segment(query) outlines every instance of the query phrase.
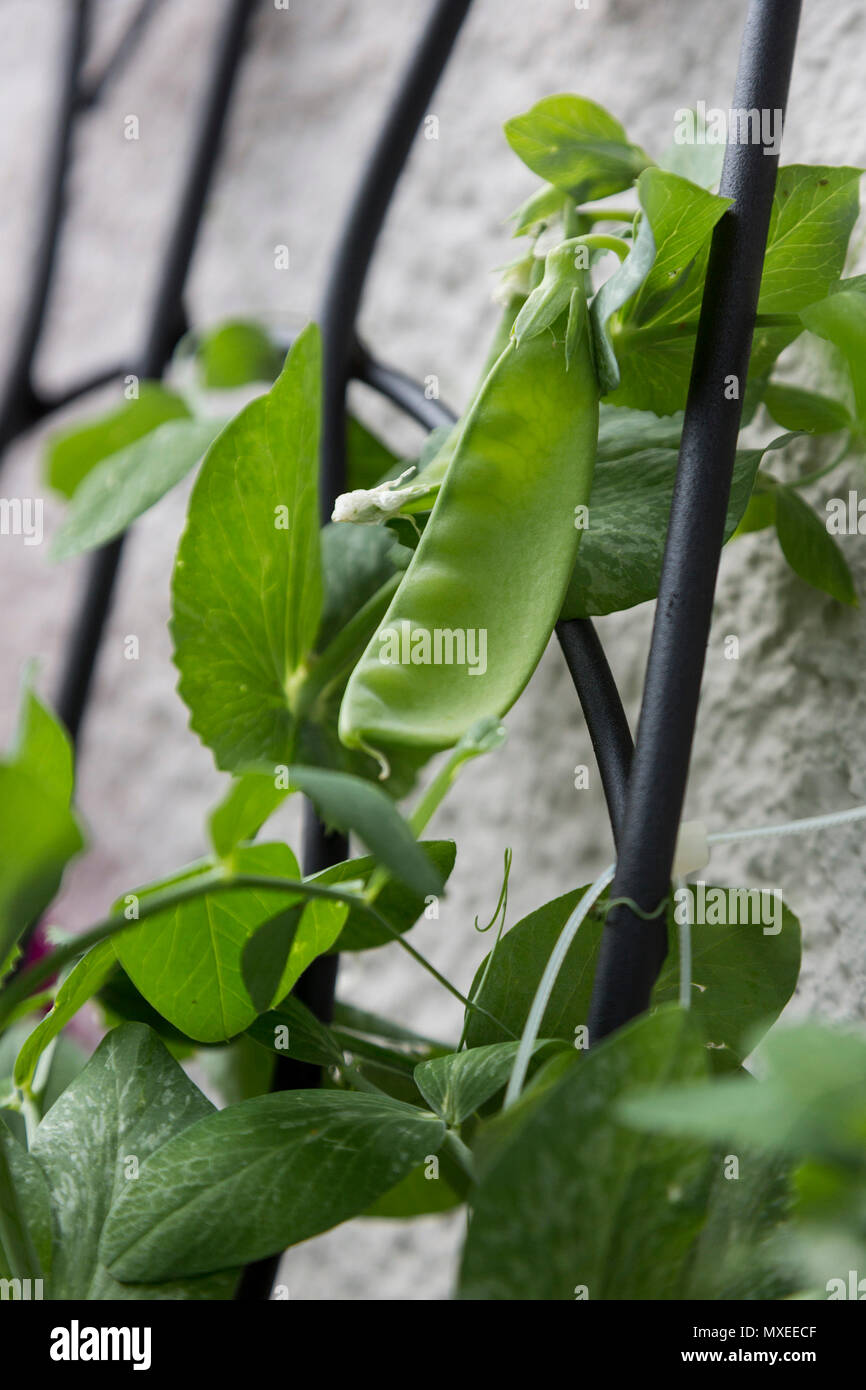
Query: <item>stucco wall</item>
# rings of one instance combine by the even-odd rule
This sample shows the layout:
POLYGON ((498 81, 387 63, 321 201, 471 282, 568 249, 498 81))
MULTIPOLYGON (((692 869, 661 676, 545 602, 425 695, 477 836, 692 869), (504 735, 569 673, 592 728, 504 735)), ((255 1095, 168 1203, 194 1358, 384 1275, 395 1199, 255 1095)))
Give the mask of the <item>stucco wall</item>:
MULTIPOLYGON (((669 143, 677 106, 729 104, 745 0, 591 0, 586 11, 565 0, 477 0, 430 111, 439 118, 439 140, 418 139, 388 220, 362 311, 361 330, 382 356, 418 376, 439 375, 443 399, 461 405, 483 355, 493 319, 490 271, 513 255, 504 217, 535 185, 500 134, 502 121, 552 91, 577 90, 610 107, 652 152, 669 143)), ((427 6, 391 0, 293 0, 287 13, 263 0, 191 280, 189 306, 197 324, 240 312, 296 324, 315 314, 341 217, 388 98, 427 6), (291 270, 274 271, 275 244, 290 246, 291 270)), ((791 576, 770 537, 741 541, 724 555, 689 797, 690 812, 718 829, 836 809, 866 798, 860 683, 866 634, 862 612, 842 611, 791 576), (740 660, 724 659, 723 637, 740 636, 740 660)), ((66 927, 86 924, 120 891, 196 856, 203 848, 203 815, 221 786, 208 753, 186 729, 165 632, 170 568, 188 492, 182 487, 141 520, 129 546, 86 731, 79 791, 93 846, 71 874, 55 918, 66 927), (131 632, 140 638, 141 660, 124 661, 121 641, 131 632)), ((72 181, 72 204, 39 374, 54 384, 136 351, 219 8, 202 0, 165 0, 134 62, 82 129, 72 181), (123 140, 123 119, 139 116, 140 140, 123 140)), ((434 823, 436 832, 457 838, 461 852, 440 920, 419 926, 415 942, 463 986, 486 946, 471 927, 476 912, 486 921, 498 894, 503 848, 515 850, 509 920, 594 874, 612 853, 596 774, 588 791, 574 791, 573 768, 593 759, 559 650, 552 647, 509 722, 506 750, 473 766, 434 823)), ((866 964, 859 834, 854 830, 717 857, 712 870, 782 889, 803 920, 807 956, 797 1008, 850 1018, 864 1009, 866 964)), ((0 184, 4 249, 0 270, 0 356, 7 353, 29 252, 66 4, 58 0, 6 0, 0 8, 0 184)), ((400 1226, 358 1222, 289 1253, 283 1273, 293 1298, 438 1298, 448 1294, 461 1219, 400 1226)), ((806 3, 783 158, 861 164, 866 160, 861 103, 866 17, 856 0, 812 0, 806 3)), ((43 548, 5 539, 0 570, 5 656, 0 674, 3 732, 11 728, 21 667, 34 654, 42 658, 42 688, 51 693, 84 567, 51 568, 43 548)), ((388 950, 345 964, 340 989, 351 998, 448 1037, 458 1032, 457 1008, 401 952, 388 950)), ((631 713, 635 715, 651 615, 648 607, 598 623, 631 713)), ((42 431, 16 444, 5 463, 4 496, 42 495, 38 472, 42 431)), ((358 406, 403 446, 418 435, 361 395, 358 406)), ((842 543, 862 591, 866 593, 866 558, 856 537, 842 543)), ((101 41, 130 7, 106 4, 101 41)), ((60 511, 46 499, 49 535, 60 511)))

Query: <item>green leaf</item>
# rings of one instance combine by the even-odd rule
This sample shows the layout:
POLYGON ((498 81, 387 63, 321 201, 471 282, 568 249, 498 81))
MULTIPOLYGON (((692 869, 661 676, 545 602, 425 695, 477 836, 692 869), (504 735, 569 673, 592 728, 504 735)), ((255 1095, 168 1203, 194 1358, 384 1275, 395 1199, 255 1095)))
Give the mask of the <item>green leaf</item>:
MULTIPOLYGON (((659 249, 658 268, 668 275, 669 287, 665 293, 664 276, 653 271, 639 297, 630 301, 615 315, 608 330, 622 376, 619 390, 606 383, 613 403, 666 414, 683 408, 687 392, 710 244, 710 231, 729 203, 663 171, 649 170, 638 181, 639 194, 659 249), (670 240, 670 261, 662 260, 662 248, 670 240)), ((766 253, 759 308, 759 314, 793 314, 826 293, 842 272, 850 233, 856 219, 858 170, 792 165, 779 171, 766 253)), ((799 326, 758 325, 753 341, 749 378, 766 376, 782 350, 798 336, 799 326)), ((626 274, 631 255, 609 283, 626 274)), ((602 299, 595 316, 608 315, 602 299)))
POLYGON ((208 822, 211 841, 218 857, 227 858, 238 844, 255 836, 288 794, 288 789, 277 787, 274 775, 249 773, 235 778, 224 798, 210 814, 208 822))
POLYGON ((207 454, 194 489, 174 574, 172 631, 180 694, 190 708, 190 723, 224 770, 242 770, 254 763, 280 764, 291 760, 297 730, 291 695, 320 623, 321 587, 317 503, 317 464, 320 403, 320 339, 312 324, 296 340, 284 369, 271 391, 249 404, 223 431, 207 454))
POLYGON ((250 1025, 247 1034, 262 1046, 281 1056, 290 1057, 322 1068, 340 1064, 344 1061, 342 1048, 333 1033, 296 997, 289 995, 275 1009, 263 1014, 250 1025))
POLYGON ((70 806, 72 786, 72 753, 65 731, 29 687, 24 690, 19 738, 10 757, 0 763, 0 962, 4 961, 27 926, 35 921, 56 895, 66 863, 83 848, 83 836, 70 806))
POLYGON ((695 1245, 680 1297, 684 1300, 724 1301, 781 1298, 791 1291, 779 1276, 777 1252, 771 1247, 772 1238, 790 1215, 791 1201, 788 1163, 750 1148, 732 1155, 719 1151, 712 1158, 713 1182, 707 1207, 707 1221, 695 1245), (737 1161, 736 1175, 731 1171, 731 1157, 737 1161))
POLYGON ((312 800, 321 819, 328 828, 346 833, 354 833, 382 866, 417 895, 424 897, 441 893, 443 886, 442 876, 420 846, 411 829, 387 795, 378 787, 360 778, 315 767, 292 766, 288 770, 288 780, 293 787, 300 790, 312 800))
POLYGON ((196 1060, 203 1070, 207 1085, 215 1090, 224 1104, 233 1104, 270 1092, 275 1078, 274 1057, 245 1034, 226 1046, 202 1049, 196 1060))
MULTIPOLYGON (((689 128, 683 123, 679 128, 675 139, 667 148, 659 160, 659 167, 676 174, 703 188, 710 190, 717 188, 720 180, 727 142, 707 138, 706 120, 698 110, 690 113, 689 128)), ((677 112, 678 121, 681 113, 677 112)))
POLYGON ((445 1165, 446 1154, 439 1158, 440 1172, 434 1176, 432 1164, 427 1164, 414 1168, 393 1188, 375 1201, 361 1214, 366 1218, 405 1220, 427 1215, 437 1215, 453 1210, 461 1205, 463 1198, 441 1170, 445 1165))
POLYGON ((863 1166, 863 1135, 866 1128, 866 1041, 861 1035, 808 1023, 775 1031, 762 1042, 761 1057, 767 1072, 766 1080, 756 1081, 750 1077, 721 1080, 710 1086, 690 1085, 670 1088, 652 1096, 634 1096, 623 1103, 620 1112, 623 1122, 652 1132, 694 1136, 724 1143, 739 1143, 768 1152, 863 1166))
POLYGON ((800 315, 806 327, 818 336, 830 341, 841 351, 850 371, 858 419, 862 428, 866 428, 866 296, 850 289, 828 295, 825 299, 802 310, 800 315))
POLYGON ((346 490, 369 489, 394 470, 399 460, 392 452, 376 435, 354 416, 348 415, 346 422, 346 490))
POLYGON ((591 100, 570 94, 557 94, 543 99, 525 113, 506 122, 504 129, 511 148, 533 172, 548 182, 570 193, 576 203, 600 199, 630 187, 639 173, 651 161, 640 148, 629 143, 624 128, 608 112, 591 100))
MULTIPOLYGON (((655 598, 657 594, 678 459, 678 446, 670 447, 625 448, 619 456, 599 453, 588 508, 588 517, 561 613, 563 619, 609 614, 655 598)), ((726 514, 724 540, 730 539, 747 507, 762 455, 762 450, 738 450, 735 460, 731 491, 726 514)), ((647 417, 643 412, 616 411, 628 415, 633 440, 639 440, 647 417)))
POLYGON ((734 538, 775 526, 776 518, 776 480, 759 471, 751 498, 734 534, 734 538))
MULTIPOLYGON (((421 1063, 415 1069, 414 1078, 419 1090, 432 1109, 452 1128, 457 1127, 506 1085, 512 1069, 519 1042, 506 1042, 459 1051, 421 1063)), ((556 1046, 549 1040, 536 1040, 533 1055, 556 1046)))
POLYGON ((704 1218, 706 1194, 706 1154, 701 1146, 631 1134, 614 1120, 614 1109, 623 1093, 638 1086, 660 1087, 675 1077, 687 1081, 705 1074, 705 1051, 678 1010, 665 1010, 631 1024, 587 1054, 531 1107, 523 1120, 493 1152, 475 1192, 460 1281, 461 1298, 476 1300, 573 1300, 584 1288, 590 1300, 676 1299, 683 1269, 704 1218))
POLYGON ((101 546, 124 532, 135 519, 146 511, 182 480, 201 458, 223 426, 222 420, 181 419, 166 422, 130 445, 95 464, 75 491, 65 518, 52 546, 51 558, 60 561, 101 546))
POLYGON ((602 388, 616 404, 651 410, 661 416, 684 406, 711 234, 732 200, 714 195, 675 174, 659 169, 648 169, 638 179, 638 194, 643 214, 632 253, 600 290, 592 309, 597 341, 609 344, 603 358, 602 388))
MULTIPOLYGON (((779 170, 769 232, 758 314, 794 313, 834 291, 844 268, 849 238, 858 215, 860 171, 856 169, 793 165, 779 170)), ((767 326, 758 324, 754 334, 750 364, 750 378, 766 377, 778 356, 799 335, 799 327, 767 326)))
POLYGON ((30 1086, 40 1056, 48 1044, 101 988, 116 968, 116 958, 112 942, 106 941, 92 948, 77 962, 59 987, 52 1009, 28 1036, 15 1062, 14 1079, 18 1087, 30 1086))
POLYGON ((115 1201, 103 1235, 102 1255, 112 1273, 118 1278, 151 1280, 208 1271, 264 1257, 328 1229, 360 1213, 440 1146, 445 1126, 431 1114, 386 1098, 365 1094, 308 1091, 283 1093, 257 1098, 216 1113, 165 1145, 142 1166, 140 1178, 115 1201))
POLYGON ((233 389, 253 382, 272 382, 279 374, 285 358, 285 351, 275 344, 266 330, 254 321, 234 320, 225 323, 203 335, 198 345, 197 354, 203 384, 206 389, 217 390, 233 389))
POLYGON ((828 532, 825 524, 799 494, 792 489, 779 484, 775 489, 776 523, 779 540, 787 561, 799 576, 814 587, 827 593, 839 602, 856 606, 858 601, 850 571, 838 544, 828 532))
POLYGON ((43 1171, 50 1187, 54 1232, 52 1295, 57 1300, 229 1299, 235 1278, 231 1273, 212 1278, 146 1287, 119 1284, 110 1276, 98 1254, 99 1237, 110 1208, 124 1193, 137 1189, 142 1179, 130 1176, 157 1149, 214 1110, 151 1031, 141 1024, 127 1024, 108 1035, 83 1069, 37 1127, 31 1152, 43 1171))
POLYGON ((793 165, 779 169, 770 224, 758 309, 759 314, 797 313, 807 305, 822 298, 842 273, 850 236, 858 216, 861 170, 855 168, 793 165))
MULTIPOLYGON (((706 884, 701 916, 712 921, 692 926, 692 1018, 718 1068, 737 1065, 749 1054, 757 1034, 777 1018, 796 987, 800 960, 800 929, 798 919, 781 903, 780 931, 764 936, 762 921, 747 925, 762 913, 760 898, 751 897, 744 925, 713 925, 715 887, 706 884)), ((486 959, 478 969, 470 996, 517 1036, 521 1035, 542 974, 559 936, 586 889, 581 887, 537 909, 507 932, 498 943, 485 977, 486 959), (485 985, 476 998, 475 991, 483 977, 485 985)), ((539 1031, 542 1036, 575 1043, 575 1030, 586 1023, 607 901, 603 897, 579 929, 563 962, 539 1031)), ((679 998, 679 930, 673 910, 682 911, 679 902, 670 908, 668 918, 668 953, 651 997, 654 1009, 679 998)), ((472 1010, 465 1035, 470 1048, 504 1039, 505 1034, 488 1018, 472 1010)))
MULTIPOLYGON (((799 920, 780 900, 761 900, 759 889, 751 890, 750 898, 740 897, 731 911, 731 894, 750 892, 704 885, 689 885, 688 917, 712 918, 718 915, 747 919, 730 923, 698 921, 691 928, 692 969, 691 1016, 710 1050, 710 1061, 719 1068, 736 1067, 745 1060, 760 1035, 774 1023, 795 991, 800 969, 801 935, 799 920), (698 892, 704 893, 704 906, 695 912, 698 892), (727 904, 722 912, 716 912, 713 902, 727 904)), ((673 916, 683 916, 687 905, 680 899, 669 916, 669 951, 653 990, 653 1006, 678 1000, 680 967, 677 923, 673 916)))
MULTIPOLYGON (((477 972, 469 996, 519 1038, 543 972, 558 937, 587 888, 581 887, 554 899, 523 918, 501 938, 491 958, 485 958, 477 972), (482 977, 485 985, 476 996, 482 977)), ((558 1038, 574 1043, 576 1027, 586 1023, 596 957, 604 920, 605 906, 597 905, 582 925, 568 951, 538 1032, 545 1038, 558 1038)), ((474 1049, 485 1044, 506 1042, 508 1036, 488 1017, 472 1009, 469 1013, 466 1031, 467 1048, 474 1049)))
POLYGON ((46 479, 52 488, 68 498, 73 496, 82 480, 96 464, 130 445, 169 420, 189 417, 189 410, 182 399, 156 382, 141 382, 139 398, 128 401, 104 417, 81 426, 77 425, 54 436, 49 443, 45 463, 46 479))
POLYGON ((763 402, 770 415, 777 424, 790 431, 817 434, 831 433, 850 426, 851 418, 847 408, 840 402, 821 394, 783 383, 770 382, 763 392, 763 402))
MULTIPOLYGON (((296 895, 244 888, 204 894, 162 911, 113 939, 119 960, 142 996, 185 1035, 203 1042, 222 1042, 245 1030, 260 1010, 250 997, 242 976, 242 955, 245 944, 259 927, 291 909, 299 900, 296 895)), ((341 904, 311 903, 293 939, 278 986, 278 998, 287 993, 305 968, 335 941, 342 924, 341 904)), ((237 849, 235 860, 236 872, 299 879, 297 860, 285 844, 264 844, 237 849)), ((139 892, 140 901, 213 867, 208 862, 139 892)))
POLYGON ((14 1279, 48 1279, 51 1268, 51 1213, 48 1186, 39 1164, 18 1142, 0 1118, 0 1277, 14 1279))
MULTIPOLYGON (((389 944, 394 940, 394 933, 401 935, 410 929, 425 911, 427 899, 391 878, 376 898, 375 907, 393 929, 389 932, 368 915, 351 906, 340 936, 332 949, 339 953, 366 950, 389 944)), ((313 882, 331 884, 360 879, 366 883, 377 864, 373 855, 344 861, 310 876, 313 882)), ((445 883, 453 870, 456 854, 456 846, 453 841, 420 841, 421 848, 445 883)))
POLYGON ((344 523, 329 523, 321 532, 322 560, 325 586, 321 621, 316 640, 316 651, 322 653, 346 625, 397 570, 391 556, 394 549, 394 538, 385 527, 355 525, 344 523))

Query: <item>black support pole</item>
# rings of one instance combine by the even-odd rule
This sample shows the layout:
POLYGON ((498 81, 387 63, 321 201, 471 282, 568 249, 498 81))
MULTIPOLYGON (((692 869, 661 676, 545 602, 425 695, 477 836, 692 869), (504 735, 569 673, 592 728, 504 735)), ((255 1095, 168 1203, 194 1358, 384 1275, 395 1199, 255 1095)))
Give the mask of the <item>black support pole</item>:
MULTIPOLYGON (((181 198, 164 257, 150 317, 148 335, 136 371, 142 379, 161 378, 185 326, 182 297, 208 193, 221 146, 225 123, 248 25, 256 0, 231 0, 227 6, 190 158, 181 198)), ((112 602, 124 541, 122 535, 92 556, 82 601, 73 629, 58 698, 58 712, 74 741, 78 739, 103 633, 112 602)))
POLYGON ((54 133, 44 179, 46 190, 30 277, 27 299, 0 405, 0 455, 14 438, 37 422, 46 411, 35 390, 32 378, 33 363, 43 326, 52 284, 66 195, 66 181, 71 152, 75 117, 78 105, 80 76, 87 46, 91 19, 91 0, 75 0, 69 16, 63 55, 63 71, 54 133))
MULTIPOLYGON (((735 201, 715 229, 703 298, 639 725, 620 839, 617 871, 611 898, 629 897, 650 912, 667 896, 687 778, 726 513, 778 163, 760 144, 728 143, 720 191, 735 201), (739 383, 736 397, 730 389, 732 377, 739 383)), ((645 922, 624 906, 611 911, 603 936, 589 1019, 590 1040, 593 1044, 647 1008, 651 990, 666 953, 666 929, 662 921, 645 922)), ((733 105, 734 109, 785 112, 801 7, 800 0, 751 0, 742 43, 733 105)))

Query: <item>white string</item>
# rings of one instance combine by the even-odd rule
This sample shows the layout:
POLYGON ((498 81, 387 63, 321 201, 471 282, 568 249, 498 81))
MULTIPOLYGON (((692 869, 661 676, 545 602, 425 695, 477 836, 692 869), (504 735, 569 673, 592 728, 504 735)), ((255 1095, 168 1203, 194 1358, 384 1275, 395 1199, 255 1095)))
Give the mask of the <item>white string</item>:
MULTIPOLYGON (((560 970, 578 930, 601 895, 612 881, 616 868, 615 864, 608 866, 583 895, 574 911, 565 923, 547 963, 534 997, 520 1041, 506 1092, 503 1108, 508 1108, 518 1099, 525 1080, 535 1043, 560 970)), ((853 823, 866 819, 866 804, 848 810, 774 825, 708 834, 707 841, 709 845, 743 842, 761 838, 783 837, 853 823)), ((679 937, 680 966, 679 1003, 685 1010, 691 1006, 691 937, 689 923, 680 924, 679 937)), ((677 879, 677 887, 683 887, 685 880, 677 879)))
POLYGON ((585 892, 561 931, 547 964, 535 994, 520 1041, 506 1092, 503 1109, 507 1109, 519 1098, 545 1012, 562 965, 579 928, 602 893, 612 881, 616 866, 612 863, 585 892))
MULTIPOLYGON (((679 1005, 685 1010, 689 1010, 691 1006, 692 986, 692 946, 690 913, 686 912, 683 921, 679 923, 678 933, 679 947, 679 1005)), ((686 878, 677 878, 676 883, 677 892, 686 888, 686 878)))
POLYGON ((797 820, 782 824, 709 834, 707 838, 709 844, 732 843, 761 838, 768 838, 809 832, 846 824, 866 819, 866 805, 861 805, 845 811, 797 820))

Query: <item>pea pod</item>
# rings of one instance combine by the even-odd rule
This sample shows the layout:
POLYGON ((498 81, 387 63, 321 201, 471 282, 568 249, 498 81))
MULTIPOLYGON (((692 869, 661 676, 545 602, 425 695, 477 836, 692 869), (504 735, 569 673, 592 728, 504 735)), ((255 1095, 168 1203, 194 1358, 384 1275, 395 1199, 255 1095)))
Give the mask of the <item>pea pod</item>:
POLYGON ((560 610, 580 537, 575 510, 588 502, 596 450, 598 422, 598 392, 581 278, 572 274, 566 310, 540 331, 526 314, 520 343, 513 337, 494 364, 467 415, 429 521, 392 603, 348 682, 340 713, 340 737, 346 745, 382 754, 392 745, 438 749, 452 746, 477 718, 501 716, 517 698, 539 661, 560 610))

